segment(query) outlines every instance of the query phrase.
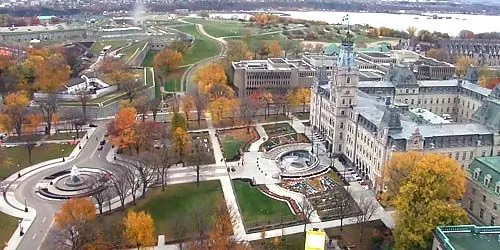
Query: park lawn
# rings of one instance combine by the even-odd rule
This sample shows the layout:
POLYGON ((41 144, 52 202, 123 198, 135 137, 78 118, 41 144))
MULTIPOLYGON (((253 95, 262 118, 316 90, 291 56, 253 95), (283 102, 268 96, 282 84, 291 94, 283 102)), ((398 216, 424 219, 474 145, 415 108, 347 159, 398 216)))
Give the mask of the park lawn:
POLYGON ((220 47, 216 41, 203 35, 199 33, 194 25, 187 25, 185 26, 175 27, 175 29, 181 32, 187 33, 194 37, 195 40, 191 47, 187 50, 183 56, 183 65, 195 63, 201 60, 218 55, 220 51, 220 47))
POLYGON ((164 87, 166 91, 171 92, 180 92, 181 90, 181 82, 182 76, 187 69, 187 67, 182 67, 184 68, 179 68, 168 73, 168 74, 165 80, 164 87))
POLYGON ((250 27, 246 26, 250 23, 244 23, 239 21, 225 20, 210 20, 199 18, 187 18, 184 20, 194 23, 202 24, 206 32, 211 35, 215 37, 239 36, 243 36, 246 29, 252 29, 258 32, 259 28, 250 27))
POLYGON ((295 233, 297 234, 285 235, 282 237, 277 237, 280 239, 279 244, 274 243, 274 238, 268 238, 264 240, 260 239, 255 241, 251 241, 250 244, 256 249, 269 249, 292 250, 303 250, 305 246, 305 237, 304 233, 295 233))
POLYGON ((94 52, 94 55, 98 55, 103 49, 106 46, 111 45, 111 49, 107 51, 111 51, 119 48, 120 47, 127 45, 128 42, 125 40, 103 40, 101 41, 97 41, 93 43, 90 49, 93 54, 94 52))
POLYGON ((253 127, 248 134, 246 128, 237 129, 223 130, 218 132, 221 142, 223 146, 223 153, 225 158, 229 161, 234 160, 239 154, 240 148, 243 152, 247 149, 242 147, 247 146, 253 141, 257 139, 254 135, 256 132, 253 127))
POLYGON ((155 55, 160 51, 156 50, 153 50, 149 49, 147 53, 141 65, 141 66, 146 67, 153 67, 153 62, 155 55))
MULTIPOLYGON (((178 184, 172 185, 167 185, 166 189, 163 193, 160 187, 152 189, 148 192, 146 198, 138 200, 136 206, 130 206, 127 210, 131 209, 137 211, 145 211, 151 215, 154 221, 155 227, 155 235, 165 235, 168 240, 176 240, 175 234, 172 231, 175 220, 182 216, 184 218, 188 217, 190 211, 200 206, 207 208, 207 211, 213 211, 218 200, 224 200, 222 188, 218 180, 200 182, 199 189, 195 183, 178 184)), ((118 223, 123 222, 124 212, 116 212, 100 218, 105 223, 118 223)), ((189 231, 190 225, 186 225, 189 231)), ((212 218, 211 214, 206 217, 212 218)))
POLYGON ((141 50, 145 45, 147 43, 143 41, 135 43, 134 43, 130 46, 124 49, 119 51, 118 53, 123 55, 120 59, 127 63, 128 62, 134 58, 141 50))
POLYGON ((294 216, 291 211, 286 202, 276 200, 269 197, 264 194, 255 187, 252 187, 249 183, 241 181, 233 181, 233 185, 238 203, 244 220, 247 226, 251 225, 260 224, 273 223, 280 222, 281 218, 286 218, 288 219, 294 216))
MULTIPOLYGON (((48 136, 47 140, 70 140, 77 137, 77 136, 76 132, 58 132, 60 133, 52 134, 49 136, 48 136)), ((82 131, 78 133, 78 138, 82 138, 86 132, 87 131, 82 131)))
POLYGON ((0 242, 1 244, 5 243, 6 244, 16 229, 17 228, 18 220, 16 217, 13 217, 6 214, 0 212, 0 242))
POLYGON ((31 165, 32 165, 49 160, 62 157, 67 157, 71 153, 75 146, 65 143, 58 144, 54 143, 47 143, 34 148, 32 152, 32 164, 29 163, 28 151, 25 146, 20 146, 7 148, 7 147, 1 148, 6 154, 9 158, 10 162, 10 166, 7 168, 4 167, 0 168, 0 179, 4 179, 14 173, 31 165))

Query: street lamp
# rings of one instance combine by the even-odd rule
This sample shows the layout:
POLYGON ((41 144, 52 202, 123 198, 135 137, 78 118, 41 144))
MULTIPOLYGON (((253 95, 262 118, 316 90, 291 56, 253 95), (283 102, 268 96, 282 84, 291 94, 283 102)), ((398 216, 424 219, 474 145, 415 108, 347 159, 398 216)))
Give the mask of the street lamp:
MULTIPOLYGON (((18 174, 18 178, 21 178, 21 170, 19 170, 18 174)), ((17 165, 17 169, 20 169, 20 165, 18 163, 17 165)))
POLYGON ((24 234, 22 224, 21 226, 22 219, 19 219, 18 222, 18 224, 20 228, 20 236, 23 236, 24 234))
POLYGON ((24 198, 24 203, 25 207, 24 211, 27 212, 28 212, 28 210, 26 198, 24 198))
POLYGON ((64 151, 64 149, 61 149, 62 155, 63 155, 62 160, 64 162, 65 162, 64 151))

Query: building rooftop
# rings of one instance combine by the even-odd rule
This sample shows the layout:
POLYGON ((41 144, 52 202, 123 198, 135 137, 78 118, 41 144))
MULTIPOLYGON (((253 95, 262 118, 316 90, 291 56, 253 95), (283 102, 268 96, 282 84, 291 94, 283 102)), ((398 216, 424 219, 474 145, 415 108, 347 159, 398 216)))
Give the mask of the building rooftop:
POLYGON ((482 87, 480 85, 468 82, 469 81, 465 81, 463 82, 462 83, 462 87, 476 93, 480 94, 484 96, 488 96, 491 92, 492 90, 482 87))
POLYGON ((485 126, 481 124, 473 123, 459 123, 437 124, 417 124, 416 122, 407 120, 402 120, 403 128, 400 132, 394 133, 390 135, 394 139, 409 139, 412 134, 413 134, 418 127, 420 134, 424 137, 430 137, 453 136, 476 135, 486 135, 494 133, 485 126))
POLYGON ((422 87, 457 87, 458 85, 458 81, 454 79, 450 80, 434 80, 418 81, 418 84, 422 87))
POLYGON ((234 68, 243 68, 249 70, 284 70, 297 69, 300 71, 304 70, 305 71, 315 71, 314 67, 310 64, 301 59, 297 59, 275 58, 269 58, 266 60, 247 60, 235 62, 231 62, 234 68))
POLYGON ((494 170, 500 173, 500 156, 494 156, 490 157, 479 157, 475 159, 477 160, 494 170))
POLYGON ((414 62, 416 63, 414 64, 421 65, 433 66, 446 67, 454 67, 454 65, 441 61, 436 60, 436 59, 420 56, 420 58, 414 62))
POLYGON ((425 109, 419 108, 412 108, 408 110, 418 117, 422 118, 423 119, 427 122, 431 124, 445 124, 452 123, 448 120, 446 120, 442 117, 425 109))
POLYGON ((58 24, 56 25, 49 25, 45 26, 41 25, 33 26, 9 27, 0 27, 0 34, 5 33, 23 33, 33 32, 54 31, 59 31, 68 30, 83 29, 83 27, 75 26, 69 26, 65 24, 58 24))
POLYGON ((437 227, 434 233, 435 237, 441 244, 444 250, 455 250, 496 249, 500 249, 500 226, 490 226, 480 227, 473 225, 463 225, 461 226, 443 226, 437 227))
POLYGON ((374 52, 362 52, 362 53, 367 55, 371 57, 378 58, 390 58, 390 55, 384 53, 374 52))

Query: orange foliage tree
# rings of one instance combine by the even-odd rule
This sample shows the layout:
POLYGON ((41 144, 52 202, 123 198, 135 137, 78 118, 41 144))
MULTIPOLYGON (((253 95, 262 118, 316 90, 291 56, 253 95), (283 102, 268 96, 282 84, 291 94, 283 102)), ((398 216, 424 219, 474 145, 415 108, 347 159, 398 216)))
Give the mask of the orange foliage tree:
MULTIPOLYGON (((194 109, 195 103, 195 98, 194 96, 190 96, 188 95, 187 97, 186 95, 182 101, 183 110, 185 114, 186 118, 186 121, 190 121, 189 120, 189 113, 194 109)), ((187 126, 189 126, 188 122, 187 122, 187 126)))
POLYGON ((35 89, 47 93, 52 94, 56 92, 68 82, 71 73, 71 69, 69 65, 67 65, 64 55, 56 48, 43 48, 41 49, 33 49, 28 52, 28 57, 25 62, 26 66, 31 67, 34 73, 35 85, 34 84, 35 89))
POLYGON ((227 82, 227 77, 224 69, 224 65, 217 63, 212 63, 198 69, 195 73, 194 80, 198 83, 199 89, 202 93, 207 93, 209 89, 212 85, 219 84, 225 85, 227 82))
POLYGON ((153 62, 153 66, 155 70, 162 79, 164 81, 168 73, 172 70, 174 70, 179 67, 182 62, 182 57, 183 57, 181 53, 177 51, 172 49, 166 48, 161 51, 155 55, 153 62))
POLYGON ((153 245, 155 241, 154 236, 154 222, 150 214, 143 211, 136 212, 134 211, 129 211, 124 219, 124 223, 125 229, 124 233, 125 237, 130 245, 137 246, 138 250, 142 246, 149 246, 153 245))
POLYGON ((108 129, 110 136, 110 140, 111 144, 112 144, 120 149, 127 148, 131 149, 131 146, 135 144, 136 134, 136 110, 132 107, 127 107, 119 109, 121 110, 115 115, 115 119, 109 124, 108 129))
POLYGON ((279 41, 275 40, 272 41, 270 43, 268 46, 269 46, 269 50, 272 57, 281 57, 281 47, 279 41))
POLYGON ((86 237, 89 230, 89 223, 95 219, 96 215, 96 209, 94 204, 89 198, 74 198, 66 201, 55 215, 55 225, 59 235, 62 239, 58 241, 72 249, 82 249, 85 245, 89 243, 86 237))
POLYGON ((12 128, 14 128, 16 132, 19 136, 22 135, 22 127, 26 120, 28 114, 28 110, 29 100, 25 93, 20 91, 21 92, 15 92, 10 94, 6 96, 5 100, 5 104, 2 111, 1 116, 0 122, 2 123, 2 127, 8 131, 12 128))
POLYGON ((214 225, 212 229, 209 233, 209 237, 210 247, 211 250, 220 250, 233 249, 240 250, 249 249, 247 245, 239 242, 232 236, 233 232, 233 222, 235 218, 235 213, 232 207, 228 208, 226 204, 223 200, 219 200, 216 206, 216 210, 213 216, 214 225))

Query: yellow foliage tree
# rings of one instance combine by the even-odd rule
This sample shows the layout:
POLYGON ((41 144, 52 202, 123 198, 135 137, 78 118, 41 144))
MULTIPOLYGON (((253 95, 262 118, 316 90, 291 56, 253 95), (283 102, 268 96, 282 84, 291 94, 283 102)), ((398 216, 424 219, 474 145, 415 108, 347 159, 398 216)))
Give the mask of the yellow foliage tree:
POLYGON ((22 127, 26 120, 28 114, 28 110, 29 100, 27 96, 24 92, 20 91, 18 92, 10 93, 4 100, 5 104, 2 111, 0 121, 2 123, 1 127, 7 130, 14 128, 16 132, 19 136, 22 135, 22 127))
POLYGON ((43 48, 41 49, 33 49, 29 51, 28 56, 26 60, 25 65, 33 70, 35 81, 35 89, 40 90, 46 93, 54 93, 65 84, 66 84, 69 79, 71 71, 70 66, 66 63, 64 55, 56 49, 50 48, 43 48))
POLYGON ((225 97, 220 97, 209 103, 209 110, 211 114, 214 121, 221 121, 230 109, 231 107, 231 99, 229 99, 225 97))
POLYGON ((281 57, 281 47, 279 41, 275 40, 272 40, 269 45, 269 49, 271 56, 276 57, 281 57))
MULTIPOLYGON (((188 96, 190 95, 186 96, 185 96, 182 101, 183 110, 185 114, 186 118, 186 121, 189 121, 189 113, 194 109, 195 103, 195 97, 193 96, 188 96)), ((188 122, 187 124, 189 125, 188 122)))
POLYGON ((311 95, 311 91, 310 88, 300 88, 295 91, 295 97, 302 105, 302 112, 305 112, 305 108, 310 102, 311 95))
POLYGON ((455 63, 456 71, 457 78, 463 78, 471 66, 476 64, 476 62, 474 59, 467 57, 462 56, 457 58, 455 63))
POLYGON ((243 250, 250 249, 243 243, 239 243, 232 237, 233 229, 234 212, 232 208, 228 208, 226 204, 223 200, 216 201, 216 210, 213 216, 214 225, 212 229, 209 233, 209 237, 210 247, 209 249, 214 250, 225 250, 230 249, 239 250, 243 250))
POLYGON ((468 222, 466 212, 457 205, 456 201, 463 197, 465 186, 465 177, 463 169, 459 166, 457 162, 441 154, 408 152, 408 153, 395 154, 397 158, 395 163, 391 163, 394 158, 387 165, 390 169, 392 179, 399 183, 399 188, 391 187, 395 191, 393 203, 397 211, 395 233, 396 249, 424 249, 430 246, 432 238, 432 232, 436 226, 444 224, 449 225, 463 224, 468 222))
POLYGON ((184 153, 188 145, 190 140, 186 130, 182 128, 178 127, 179 128, 176 128, 174 133, 173 136, 174 143, 176 151, 179 156, 179 157, 182 161, 184 153))
POLYGON ((129 211, 124 219, 125 233, 124 231, 125 237, 130 245, 137 246, 138 250, 142 246, 150 246, 154 244, 154 222, 150 214, 143 211, 136 212, 134 211, 129 211))
POLYGON ((221 84, 225 85, 227 82, 227 77, 224 69, 224 65, 217 63, 212 63, 198 69, 195 73, 194 80, 198 83, 199 89, 202 93, 206 93, 212 85, 217 84, 221 84))

